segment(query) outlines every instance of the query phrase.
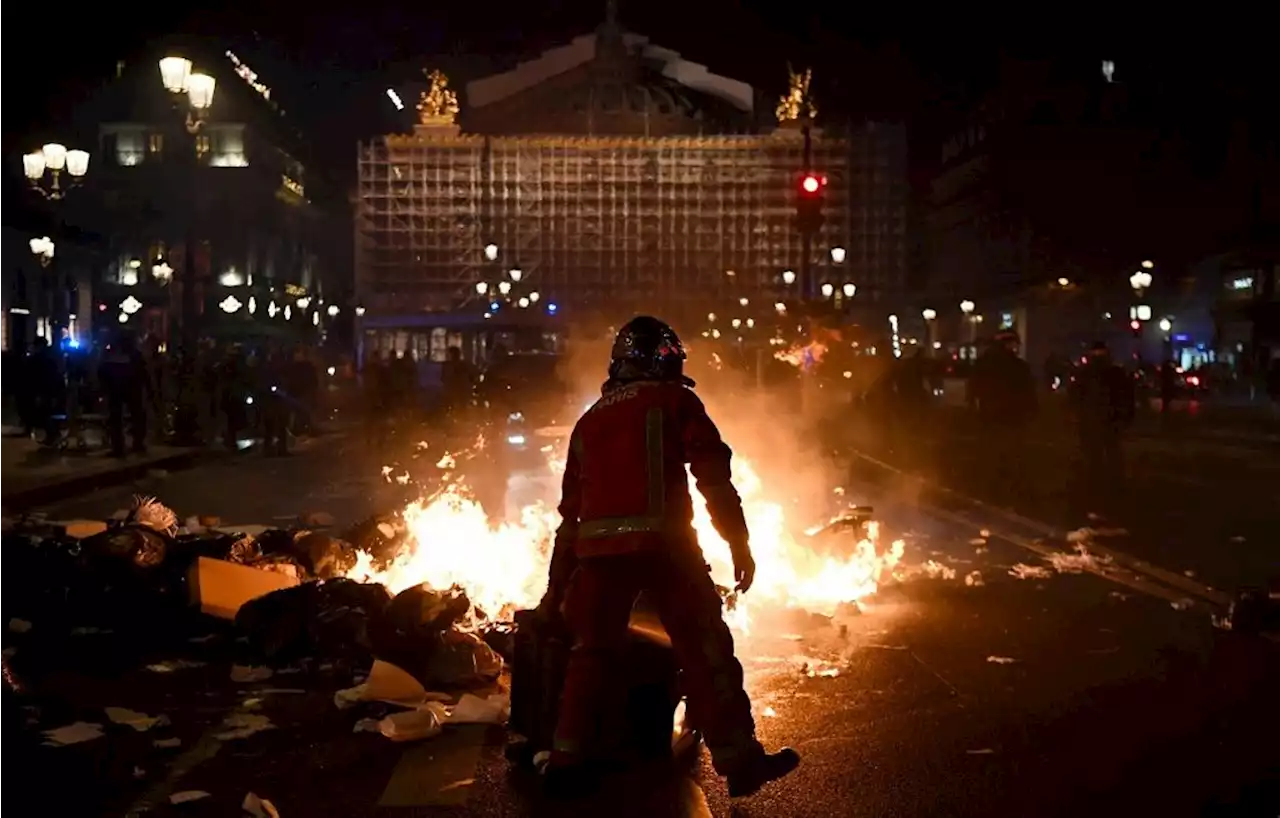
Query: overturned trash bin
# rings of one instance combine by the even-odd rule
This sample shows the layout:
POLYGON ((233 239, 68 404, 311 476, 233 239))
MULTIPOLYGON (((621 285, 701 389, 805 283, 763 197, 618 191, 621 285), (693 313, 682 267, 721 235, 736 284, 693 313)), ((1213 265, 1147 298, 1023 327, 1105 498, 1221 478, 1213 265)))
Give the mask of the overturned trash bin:
MULTIPOLYGON (((680 760, 692 754, 701 738, 684 717, 684 704, 678 688, 678 668, 669 638, 654 618, 639 610, 633 613, 628 639, 618 658, 615 680, 625 688, 610 703, 615 709, 606 715, 604 721, 618 726, 616 746, 593 748, 636 760, 668 758, 680 760)), ((562 623, 530 610, 517 612, 514 654, 511 671, 511 712, 508 729, 519 738, 506 749, 507 759, 516 765, 533 766, 535 756, 551 748, 569 656, 571 640, 562 623)))

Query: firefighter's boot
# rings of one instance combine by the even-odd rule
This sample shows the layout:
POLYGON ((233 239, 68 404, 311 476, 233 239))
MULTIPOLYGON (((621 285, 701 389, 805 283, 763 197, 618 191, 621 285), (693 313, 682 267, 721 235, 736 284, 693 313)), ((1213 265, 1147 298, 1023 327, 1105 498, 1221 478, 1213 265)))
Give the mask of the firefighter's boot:
POLYGON ((785 776, 797 768, 800 762, 800 755, 794 749, 784 748, 774 753, 761 753, 745 760, 727 775, 728 790, 731 798, 743 797, 753 794, 766 784, 785 776))

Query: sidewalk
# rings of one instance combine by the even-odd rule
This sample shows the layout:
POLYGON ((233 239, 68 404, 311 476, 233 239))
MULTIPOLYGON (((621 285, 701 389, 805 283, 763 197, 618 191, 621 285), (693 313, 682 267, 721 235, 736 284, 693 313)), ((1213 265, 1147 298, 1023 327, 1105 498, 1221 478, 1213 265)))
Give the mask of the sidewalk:
POLYGON ((47 451, 32 440, 19 437, 6 437, 0 447, 2 462, 0 496, 6 512, 19 511, 137 478, 154 469, 186 468, 204 456, 218 454, 205 449, 162 446, 151 447, 146 454, 115 458, 103 450, 80 454, 62 451, 47 451))

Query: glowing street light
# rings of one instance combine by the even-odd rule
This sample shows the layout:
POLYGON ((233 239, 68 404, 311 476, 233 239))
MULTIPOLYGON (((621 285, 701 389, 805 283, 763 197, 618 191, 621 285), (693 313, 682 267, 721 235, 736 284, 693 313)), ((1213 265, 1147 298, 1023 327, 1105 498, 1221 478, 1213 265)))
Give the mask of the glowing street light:
POLYGON ((739 299, 739 304, 743 307, 747 307, 750 303, 748 298, 744 296, 739 299))
POLYGON ((831 247, 830 254, 831 259, 834 263, 839 264, 844 262, 847 254, 845 248, 839 246, 831 247))
POLYGON ((1154 265, 1153 261, 1149 260, 1145 260, 1141 262, 1141 268, 1148 270, 1153 269, 1154 265))
POLYGON ((821 285, 821 293, 824 298, 830 298, 834 293, 834 286, 828 282, 821 285))
POLYGON ((965 299, 960 304, 960 309, 966 316, 970 316, 974 311, 976 307, 975 303, 971 300, 965 299))
MULTIPOLYGON (((1130 283, 1135 292, 1140 293, 1150 287, 1153 279, 1152 274, 1144 270, 1140 270, 1133 273, 1129 278, 1130 283)), ((1144 266, 1149 263, 1144 261, 1144 266)))
POLYGON ((60 200, 65 194, 65 189, 61 187, 60 181, 63 171, 71 177, 73 184, 78 184, 87 173, 90 156, 88 152, 81 150, 69 150, 61 143, 47 143, 39 150, 23 155, 23 171, 32 188, 49 200, 60 200), (47 188, 43 185, 47 173, 49 184, 47 188))
POLYGON ((340 308, 335 304, 331 304, 327 309, 327 313, 331 318, 336 316, 340 313, 340 308))
POLYGON ((856 293, 856 285, 852 283, 845 283, 842 287, 843 295, 847 298, 852 298, 856 293))
POLYGON ((784 284, 789 286, 795 283, 796 275, 793 270, 788 269, 782 272, 782 279, 784 284))
POLYGON ((926 308, 922 310, 922 316, 925 321, 932 321, 936 319, 937 315, 936 310, 930 308, 926 308))
POLYGON ((485 295, 488 291, 489 287, 488 283, 483 281, 475 283, 475 289, 478 295, 485 295))
POLYGON ((1165 317, 1160 319, 1158 324, 1159 328, 1162 332, 1167 333, 1171 331, 1173 325, 1171 320, 1167 317, 1165 317))
POLYGON ((494 261, 498 258, 499 252, 499 246, 493 243, 489 243, 484 246, 483 252, 487 261, 494 261))
POLYGON ((540 293, 537 291, 530 292, 528 297, 531 302, 536 303, 540 300, 540 293))
POLYGON ((523 272, 519 267, 514 267, 510 269, 508 274, 513 282, 518 283, 522 280, 523 272))
MULTIPOLYGON (((238 311, 243 306, 242 302, 233 295, 229 295, 218 305, 225 313, 232 314, 238 311)), ((122 308, 125 306, 122 303, 122 308)))
POLYGON ((161 283, 167 283, 173 278, 174 269, 164 260, 158 260, 152 267, 151 271, 153 279, 161 283))
POLYGON ((505 296, 509 294, 512 287, 511 282, 505 281, 501 281, 498 285, 499 293, 505 296))

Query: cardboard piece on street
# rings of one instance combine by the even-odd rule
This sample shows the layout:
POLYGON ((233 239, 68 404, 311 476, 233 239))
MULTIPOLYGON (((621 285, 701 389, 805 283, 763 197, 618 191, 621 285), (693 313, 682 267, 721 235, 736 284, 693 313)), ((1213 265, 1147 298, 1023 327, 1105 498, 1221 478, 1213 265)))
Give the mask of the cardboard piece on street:
POLYGON ((273 591, 296 586, 301 583, 298 578, 283 573, 261 570, 223 560, 200 557, 191 569, 189 585, 193 604, 199 606, 202 612, 232 621, 241 606, 251 600, 273 591))
POLYGON ((105 532, 108 526, 105 521, 97 520, 81 520, 77 519, 59 523, 70 538, 83 539, 105 532))

